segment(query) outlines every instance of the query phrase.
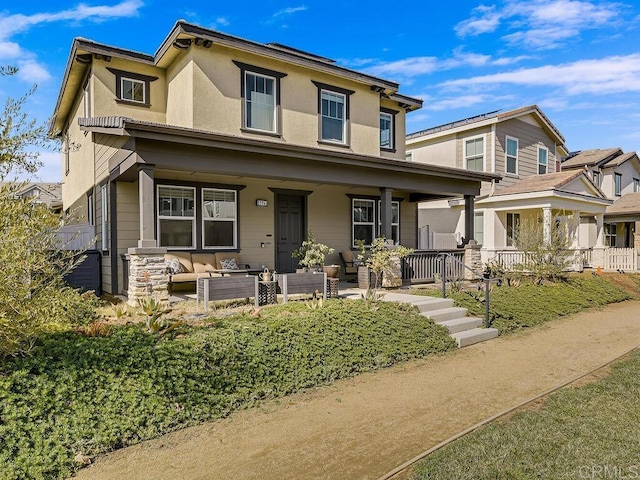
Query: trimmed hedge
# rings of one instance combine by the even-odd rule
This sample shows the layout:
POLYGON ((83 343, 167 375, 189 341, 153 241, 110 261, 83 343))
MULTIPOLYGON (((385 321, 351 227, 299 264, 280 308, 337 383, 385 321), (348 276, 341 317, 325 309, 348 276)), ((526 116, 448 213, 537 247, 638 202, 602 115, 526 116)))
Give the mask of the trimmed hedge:
POLYGON ((28 357, 1 360, 0 369, 0 479, 65 478, 78 468, 73 459, 77 453, 92 455, 129 445, 187 426, 222 417, 237 409, 251 405, 260 399, 277 397, 400 361, 452 349, 455 345, 444 329, 419 314, 415 308, 400 304, 331 300, 322 309, 312 310, 300 303, 264 308, 258 318, 245 315, 230 317, 211 327, 184 327, 168 336, 147 334, 140 325, 115 327, 108 337, 86 337, 72 331, 50 336, 41 341, 28 357))

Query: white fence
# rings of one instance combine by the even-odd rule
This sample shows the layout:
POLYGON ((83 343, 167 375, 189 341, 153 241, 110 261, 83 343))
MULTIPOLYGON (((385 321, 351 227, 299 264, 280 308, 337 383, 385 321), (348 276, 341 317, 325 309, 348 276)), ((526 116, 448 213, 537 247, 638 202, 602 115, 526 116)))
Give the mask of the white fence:
MULTIPOLYGON (((606 270, 619 270, 631 272, 634 271, 640 271, 640 248, 605 248, 603 249, 589 249, 567 250, 566 255, 570 257, 571 262, 570 269, 581 269, 581 266, 595 268, 600 267, 606 270)), ((489 261, 495 261, 501 264, 504 268, 509 269, 513 268, 517 265, 526 265, 528 262, 528 256, 525 252, 519 251, 508 250, 495 252, 495 256, 489 261)))
POLYGON ((608 270, 636 271, 640 270, 640 249, 636 248, 608 248, 603 251, 604 256, 603 261, 603 269, 608 270))

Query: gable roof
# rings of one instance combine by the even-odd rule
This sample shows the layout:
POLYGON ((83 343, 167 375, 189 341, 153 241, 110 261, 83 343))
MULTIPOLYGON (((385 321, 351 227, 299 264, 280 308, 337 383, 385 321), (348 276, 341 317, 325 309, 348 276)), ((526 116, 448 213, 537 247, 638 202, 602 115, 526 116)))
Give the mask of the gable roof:
MULTIPOLYGON (((527 177, 500 191, 496 196, 503 195, 508 195, 522 193, 532 193, 553 190, 561 190, 562 187, 584 174, 581 170, 574 171, 560 172, 541 175, 534 175, 527 177)), ((592 182, 585 176, 590 183, 592 182)))
MULTIPOLYGON (((40 182, 18 183, 20 182, 12 184, 16 187, 20 187, 15 190, 15 196, 19 198, 28 197, 28 193, 34 190, 37 190, 45 194, 43 195, 39 195, 34 201, 44 204, 51 208, 60 207, 62 204, 62 183, 40 182)), ((9 185, 9 182, 2 182, 0 185, 9 185)))
POLYGON ((622 150, 619 148, 612 148, 608 149, 595 149, 576 152, 562 162, 562 169, 577 168, 587 166, 601 165, 622 154, 622 150))
POLYGON ((493 124, 531 114, 535 116, 555 141, 564 147, 565 139, 558 129, 541 110, 536 104, 502 112, 498 110, 437 126, 406 135, 406 140, 416 139, 424 136, 428 136, 448 132, 455 129, 463 129, 476 128, 480 126, 493 124))
POLYGON ((401 107, 411 111, 422 107, 422 100, 398 94, 398 83, 376 77, 338 65, 331 59, 279 44, 275 43, 263 44, 202 27, 179 19, 153 55, 116 47, 79 37, 74 39, 65 70, 60 91, 50 125, 50 135, 55 135, 63 129, 72 104, 82 84, 86 70, 94 58, 109 60, 113 57, 130 60, 160 68, 167 68, 183 50, 187 49, 193 44, 209 47, 213 44, 221 45, 290 63, 369 85, 371 89, 398 102, 401 107))
POLYGON ((640 215, 640 193, 628 193, 619 198, 611 205, 606 208, 606 215, 640 215))

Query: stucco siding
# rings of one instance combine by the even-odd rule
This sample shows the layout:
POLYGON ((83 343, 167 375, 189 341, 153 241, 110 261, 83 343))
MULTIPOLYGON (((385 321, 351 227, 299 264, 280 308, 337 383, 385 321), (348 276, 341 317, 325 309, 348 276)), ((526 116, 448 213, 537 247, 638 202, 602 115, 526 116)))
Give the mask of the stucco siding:
POLYGON ((412 152, 412 161, 427 164, 454 167, 458 165, 457 156, 457 140, 455 134, 421 142, 417 146, 409 145, 406 150, 412 152))

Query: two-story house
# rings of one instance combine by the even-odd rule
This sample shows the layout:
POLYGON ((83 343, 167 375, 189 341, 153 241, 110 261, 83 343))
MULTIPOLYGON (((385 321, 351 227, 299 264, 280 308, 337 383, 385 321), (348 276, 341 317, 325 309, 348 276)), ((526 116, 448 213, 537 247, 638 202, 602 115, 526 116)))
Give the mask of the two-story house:
MULTIPOLYGON (((420 246, 424 248, 450 248, 472 238, 482 245, 482 257, 485 262, 493 258, 498 251, 514 249, 514 233, 524 218, 537 219, 550 222, 554 215, 580 217, 580 222, 598 223, 601 243, 604 211, 610 202, 588 176, 581 172, 560 172, 561 159, 568 154, 564 137, 538 106, 534 105, 504 112, 495 111, 428 129, 408 135, 406 139, 407 159, 413 162, 462 168, 473 172, 501 174, 501 182, 484 183, 480 197, 471 203, 458 199, 421 203, 419 208, 420 246), (474 219, 473 237, 464 237, 464 218, 469 216, 470 208, 474 219)), ((589 247, 589 239, 581 226, 575 241, 576 246, 589 247)))
POLYGON ((342 67, 329 59, 278 44, 261 44, 179 21, 152 56, 79 38, 73 42, 51 125, 51 133, 63 140, 63 200, 65 209, 80 213, 78 221, 93 225, 102 257, 103 291, 119 294, 123 289, 122 253, 155 257, 170 249, 197 252, 238 251, 243 262, 284 272, 293 271, 297 262, 291 255, 311 228, 318 240, 340 250, 353 248, 358 238, 368 244, 380 234, 410 247, 417 245, 417 203, 428 198, 474 197, 480 193, 481 181, 491 181, 499 176, 404 160, 405 113, 420 108, 422 101, 398 93, 398 84, 342 67))
MULTIPOLYGON (((597 149, 574 152, 565 159, 562 164, 562 171, 577 170, 583 170, 604 193, 608 198, 614 201, 613 205, 608 206, 604 218, 604 239, 606 247, 631 248, 640 245, 640 160, 635 152, 624 153, 619 147, 610 149, 597 149)), ((595 235, 593 227, 589 230, 591 237, 595 235)))

